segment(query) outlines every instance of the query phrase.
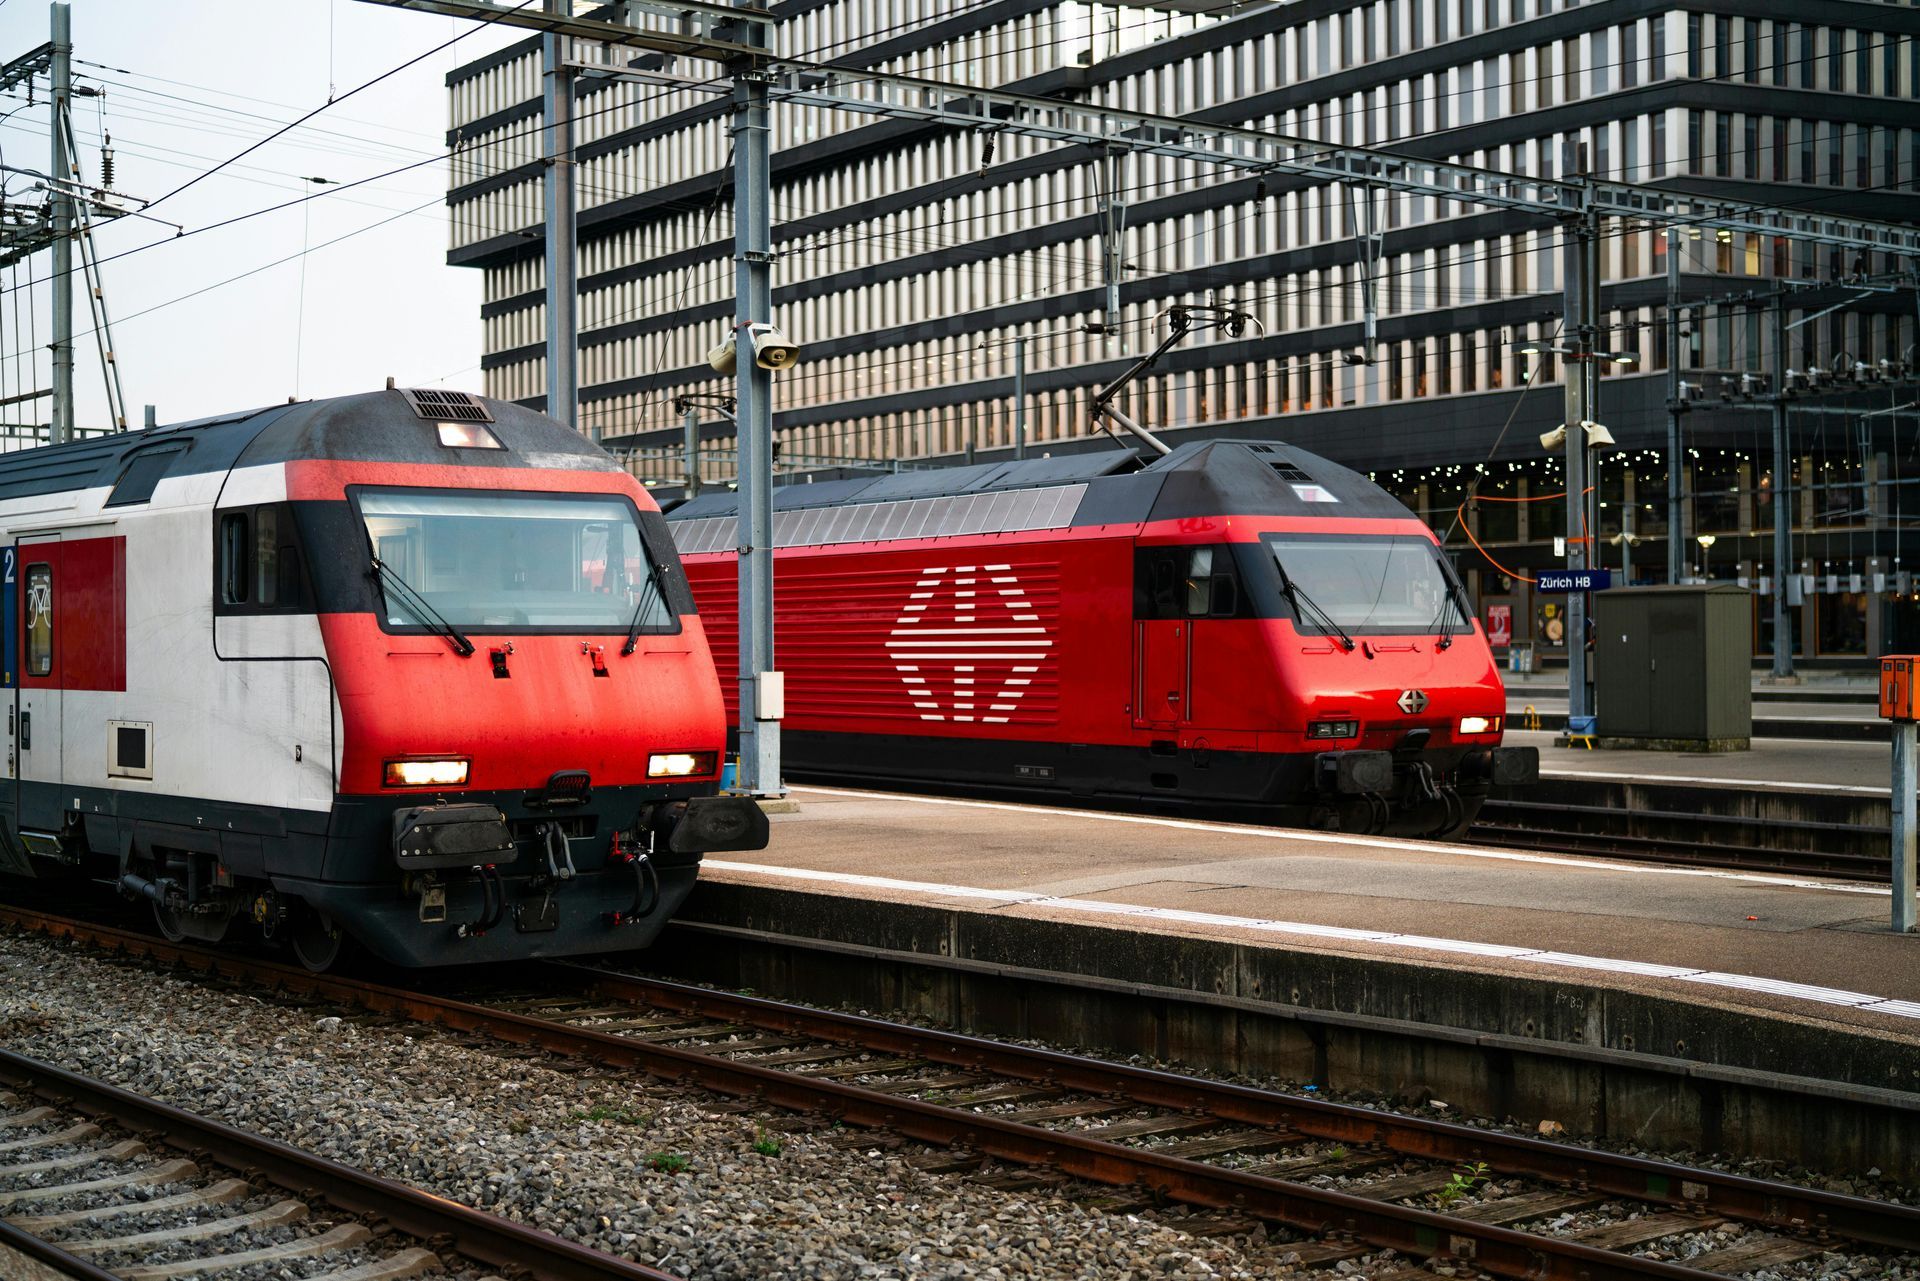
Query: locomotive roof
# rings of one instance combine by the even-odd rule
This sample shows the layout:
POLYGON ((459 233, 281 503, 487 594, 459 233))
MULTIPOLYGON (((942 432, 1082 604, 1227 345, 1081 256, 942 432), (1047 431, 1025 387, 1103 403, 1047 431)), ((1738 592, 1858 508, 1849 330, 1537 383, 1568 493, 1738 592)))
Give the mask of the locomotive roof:
MULTIPOLYGON (((1408 510, 1366 477, 1319 456, 1279 442, 1215 440, 1188 443, 1148 463, 1130 449, 783 486, 774 489, 773 506, 778 513, 1074 486, 1084 488, 1068 524, 1128 523, 1225 513, 1323 516, 1409 518, 1408 510)), ((675 522, 736 515, 737 493, 723 491, 706 493, 672 509, 668 519, 675 522)), ((937 532, 990 532, 970 529, 937 532)))
POLYGON ((148 491, 159 478, 310 459, 445 464, 479 467, 563 467, 574 470, 620 470, 603 450, 554 419, 511 403, 463 394, 425 393, 441 403, 418 411, 405 391, 383 390, 285 405, 0 454, 0 500, 115 485, 138 459, 164 454, 170 460, 162 467, 143 471, 148 491), (447 421, 480 421, 483 412, 502 449, 449 448, 440 444, 435 424, 447 421))

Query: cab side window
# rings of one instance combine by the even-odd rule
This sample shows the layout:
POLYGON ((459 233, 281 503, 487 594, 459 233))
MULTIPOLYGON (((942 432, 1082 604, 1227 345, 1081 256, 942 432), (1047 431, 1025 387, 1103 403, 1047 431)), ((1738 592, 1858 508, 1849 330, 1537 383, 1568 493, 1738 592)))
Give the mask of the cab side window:
POLYGON ((306 610, 308 597, 301 553, 290 505, 281 503, 220 511, 216 516, 215 545, 216 609, 222 613, 296 612, 306 610))
POLYGON ((1135 618, 1159 620, 1206 617, 1227 618, 1246 616, 1232 549, 1224 545, 1143 548, 1136 550, 1135 618))

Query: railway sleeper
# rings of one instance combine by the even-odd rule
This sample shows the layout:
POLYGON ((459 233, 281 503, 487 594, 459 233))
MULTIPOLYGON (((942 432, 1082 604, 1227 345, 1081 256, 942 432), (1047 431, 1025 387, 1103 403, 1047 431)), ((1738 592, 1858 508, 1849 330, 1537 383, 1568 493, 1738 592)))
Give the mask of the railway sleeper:
POLYGON ((1734 1243, 1685 1259, 1686 1266, 1704 1271, 1724 1274, 1758 1272, 1792 1266, 1823 1254, 1824 1246, 1792 1238, 1786 1238, 1755 1232, 1734 1243))
MULTIPOLYGON (((0 1210, 12 1205, 63 1199, 68 1196, 187 1181, 198 1176, 200 1168, 187 1159, 159 1163, 136 1171, 78 1182, 5 1192, 0 1192, 0 1210)), ((136 1152, 144 1151, 144 1145, 133 1144, 136 1152)), ((19 1167, 8 1167, 8 1173, 16 1172, 19 1167)))

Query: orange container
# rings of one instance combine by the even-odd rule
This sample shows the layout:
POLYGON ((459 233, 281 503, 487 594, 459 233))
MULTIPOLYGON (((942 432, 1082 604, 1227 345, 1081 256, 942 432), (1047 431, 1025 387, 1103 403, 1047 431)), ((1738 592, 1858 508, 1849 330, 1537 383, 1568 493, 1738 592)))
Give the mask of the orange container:
POLYGON ((1920 656, 1891 656, 1881 659, 1880 680, 1880 717, 1895 720, 1916 720, 1915 677, 1916 668, 1920 668, 1920 656))

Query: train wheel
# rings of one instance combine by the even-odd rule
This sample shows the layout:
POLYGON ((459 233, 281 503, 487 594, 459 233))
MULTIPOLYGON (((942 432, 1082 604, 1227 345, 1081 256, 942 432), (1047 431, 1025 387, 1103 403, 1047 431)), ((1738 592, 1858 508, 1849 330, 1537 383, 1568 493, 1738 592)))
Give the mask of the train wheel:
POLYGON ((346 948, 346 937, 325 913, 301 906, 288 931, 288 940, 296 957, 305 968, 314 973, 326 972, 338 964, 346 948))
POLYGON ((163 937, 170 943, 179 943, 187 939, 187 934, 181 924, 178 913, 166 905, 156 901, 152 903, 152 912, 156 926, 163 937))

